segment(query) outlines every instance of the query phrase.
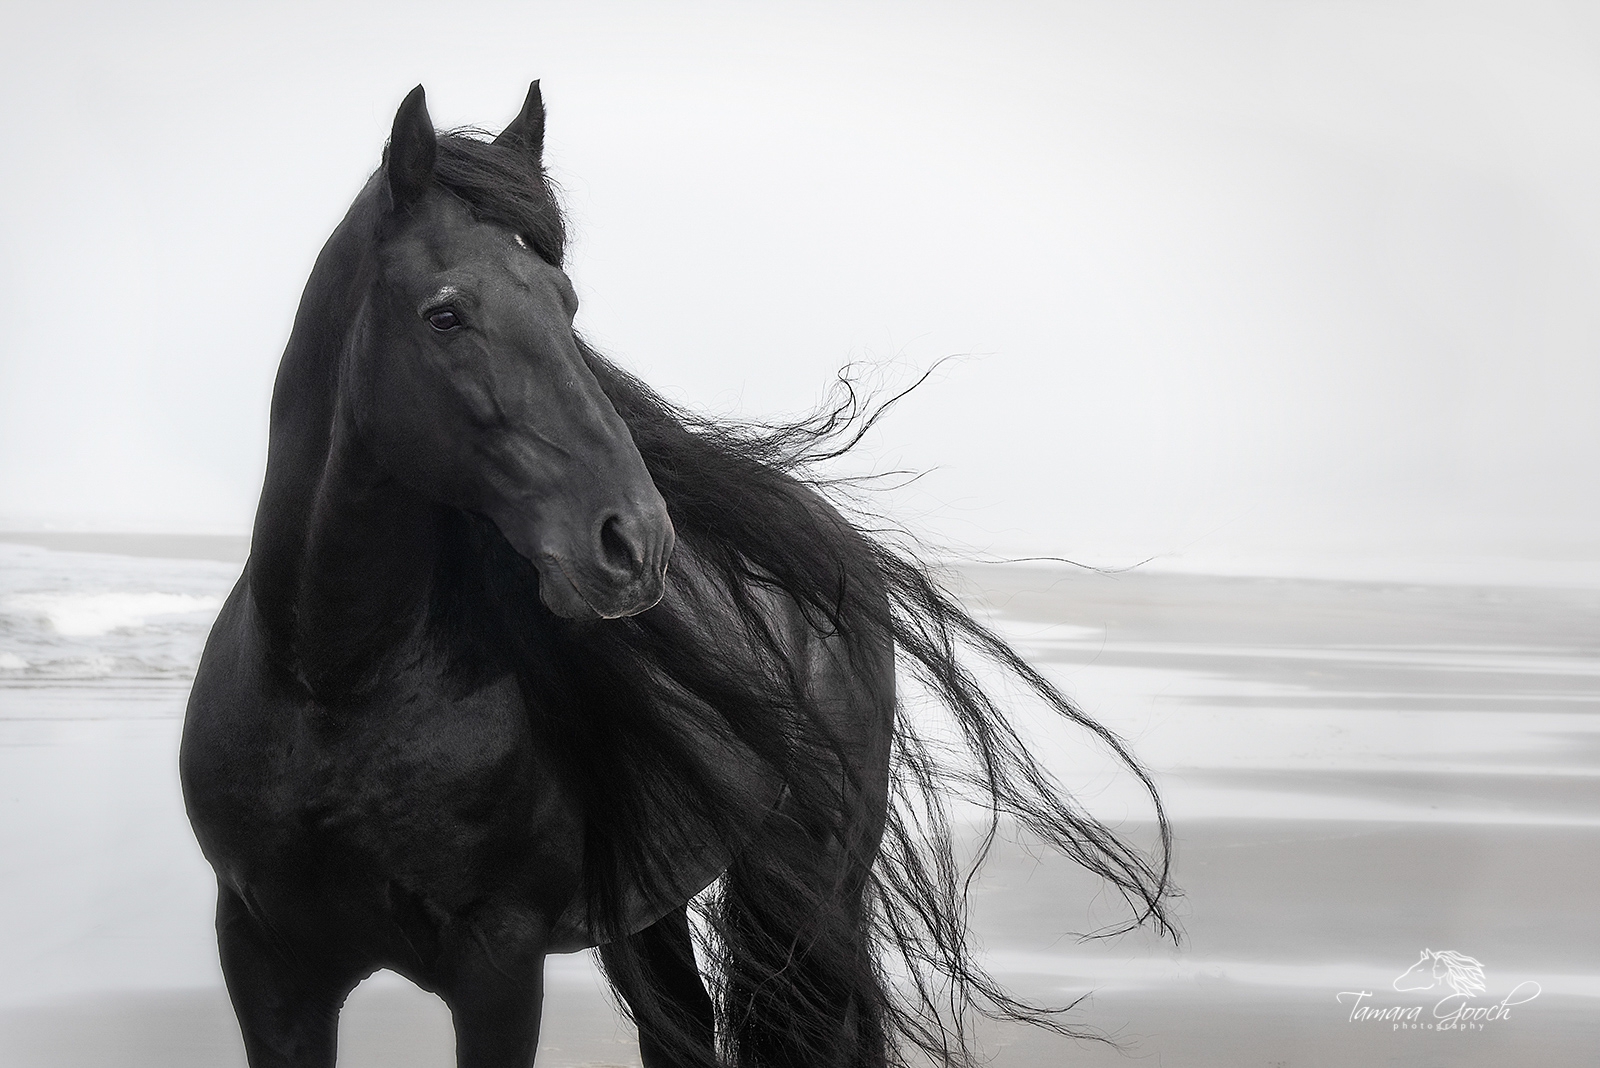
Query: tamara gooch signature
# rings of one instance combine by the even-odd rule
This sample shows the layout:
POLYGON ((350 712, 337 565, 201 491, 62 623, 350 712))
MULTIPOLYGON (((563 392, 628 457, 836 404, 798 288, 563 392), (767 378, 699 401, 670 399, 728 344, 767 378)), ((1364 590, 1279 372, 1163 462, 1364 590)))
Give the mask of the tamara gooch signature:
POLYGON ((1389 1023, 1392 1030, 1428 1030, 1451 1031, 1483 1030, 1488 1024, 1510 1019, 1512 1008, 1530 1002, 1542 992, 1541 984, 1531 981, 1521 982, 1497 1002, 1479 1002, 1474 999, 1489 993, 1483 967, 1478 960, 1450 950, 1435 952, 1424 948, 1419 959, 1392 982, 1393 989, 1403 992, 1437 991, 1442 994, 1434 1004, 1430 1015, 1424 1018, 1424 1003, 1382 1005, 1370 1002, 1372 991, 1342 991, 1337 996, 1339 1002, 1350 1007, 1349 1023, 1389 1023))

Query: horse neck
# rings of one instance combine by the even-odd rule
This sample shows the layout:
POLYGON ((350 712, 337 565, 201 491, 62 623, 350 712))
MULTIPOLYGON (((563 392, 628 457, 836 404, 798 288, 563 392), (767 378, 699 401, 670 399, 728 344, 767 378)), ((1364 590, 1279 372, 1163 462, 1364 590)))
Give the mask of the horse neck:
POLYGON ((425 609, 434 556, 434 506, 391 478, 362 441, 341 397, 340 376, 367 275, 374 209, 369 188, 324 247, 305 289, 274 388, 267 471, 256 519, 247 576, 253 599, 280 661, 315 692, 339 693, 363 688, 378 676, 415 631, 425 609))

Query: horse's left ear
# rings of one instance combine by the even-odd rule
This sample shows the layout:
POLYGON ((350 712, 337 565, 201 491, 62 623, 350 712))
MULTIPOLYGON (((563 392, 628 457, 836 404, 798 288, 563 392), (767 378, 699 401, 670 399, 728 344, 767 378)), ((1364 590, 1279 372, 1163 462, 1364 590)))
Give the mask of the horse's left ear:
POLYGON ((514 149, 525 154, 537 165, 541 164, 545 124, 545 113, 539 81, 535 79, 531 84, 521 112, 503 130, 494 140, 495 145, 514 149))
POLYGON ((385 150, 384 161, 391 209, 398 210, 408 206, 420 198, 431 185, 437 145, 437 138, 425 102, 424 87, 419 84, 406 97, 397 110, 389 143, 385 150))

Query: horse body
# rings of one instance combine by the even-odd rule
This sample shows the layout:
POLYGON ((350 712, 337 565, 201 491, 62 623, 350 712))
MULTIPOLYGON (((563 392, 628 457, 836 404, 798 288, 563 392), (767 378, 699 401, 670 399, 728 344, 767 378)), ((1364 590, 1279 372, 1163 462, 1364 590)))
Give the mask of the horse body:
POLYGON ((608 976, 638 1020, 646 1068, 717 1064, 718 1049, 740 1066, 884 1065, 897 1030, 926 1047, 949 1042, 897 1007, 874 956, 885 938, 1014 1015, 1023 1010, 968 967, 948 867, 925 868, 908 852, 880 858, 882 836, 909 841, 890 804, 892 751, 918 742, 894 721, 895 654, 908 649, 957 712, 987 775, 990 800, 1059 833, 1055 841, 1158 911, 1166 886, 1092 822, 1059 808, 1027 755, 949 652, 951 630, 974 635, 1068 714, 1089 722, 903 562, 878 550, 815 491, 781 472, 753 445, 688 428, 681 415, 582 346, 571 329, 576 297, 560 267, 561 221, 540 170, 544 110, 535 84, 520 116, 492 143, 434 134, 418 87, 400 108, 384 163, 324 248, 311 275, 275 385, 269 463, 248 564, 211 633, 190 700, 180 762, 186 802, 201 847, 218 874, 218 931, 223 965, 252 1066, 332 1066, 338 1007, 360 979, 385 966, 442 995, 453 1011, 462 1068, 530 1064, 537 1041, 543 957, 599 945, 608 976), (696 964, 685 904, 718 879, 712 922, 723 947, 715 1011, 696 964))
MULTIPOLYGON (((307 917, 340 914, 315 937, 328 945, 354 940, 336 932, 357 929, 375 955, 362 967, 391 967, 421 979, 426 962, 395 955, 396 909, 422 901, 442 920, 494 898, 539 915, 551 953, 594 947, 608 937, 589 926, 581 893, 583 806, 554 755, 529 726, 535 719, 512 665, 480 666, 483 677, 463 682, 459 666, 433 648, 427 632, 438 620, 412 620, 410 641, 389 654, 395 666, 361 694, 328 701, 308 690, 275 659, 247 578, 241 580, 220 615, 193 691, 184 739, 183 766, 188 805, 202 844, 226 888, 247 901, 282 894, 283 918, 270 924, 285 930, 307 917), (349 920, 365 912, 380 919, 378 926, 349 920)), ((772 622, 853 754, 858 772, 868 772, 883 795, 893 697, 892 664, 880 655, 878 672, 864 687, 855 667, 834 648, 839 638, 819 635, 790 601, 769 599, 772 622)), ((663 903, 644 887, 628 887, 624 935, 643 929, 700 891, 724 869, 736 843, 707 840, 697 856, 680 854, 663 903)), ((701 735, 694 739, 707 771, 748 801, 747 837, 780 799, 779 785, 749 771, 756 763, 731 740, 701 735)), ((498 606, 480 603, 456 609, 490 617, 498 606)), ((696 573, 692 561, 678 558, 684 576, 696 573)), ((395 571, 407 584, 417 582, 416 571, 395 571)), ((727 620, 705 620, 707 630, 727 620)))

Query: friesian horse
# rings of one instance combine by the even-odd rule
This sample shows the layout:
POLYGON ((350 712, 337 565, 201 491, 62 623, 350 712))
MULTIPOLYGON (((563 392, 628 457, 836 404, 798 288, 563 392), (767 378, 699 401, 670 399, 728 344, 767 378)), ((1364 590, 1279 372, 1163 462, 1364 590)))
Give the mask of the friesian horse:
POLYGON ((974 962, 965 944, 963 868, 956 863, 944 796, 962 789, 989 809, 989 842, 1002 815, 1112 882, 1141 921, 1168 928, 1167 834, 1151 859, 1073 805, 1044 773, 962 659, 985 656, 1112 747, 1156 797, 1149 779, 1122 747, 937 586, 914 556, 844 519, 809 466, 848 447, 878 411, 854 397, 789 426, 731 425, 681 411, 587 347, 572 329, 578 299, 563 269, 564 221, 541 163, 545 113, 536 81, 520 114, 497 137, 433 130, 420 85, 400 105, 382 163, 320 253, 305 289, 274 387, 267 469, 247 566, 212 630, 189 703, 180 759, 187 811, 219 884, 216 922, 222 966, 252 1068, 333 1066, 339 1006, 363 977, 387 967, 442 997, 452 1013, 461 1068, 528 1068, 537 1047, 545 955, 596 947, 610 983, 637 1024, 647 1067, 870 1068, 926 1051, 945 1064, 969 1064, 969 1011, 1067 1029, 1050 1011, 1014 999, 974 962), (968 758, 958 769, 896 712, 896 661, 945 705, 968 758))

